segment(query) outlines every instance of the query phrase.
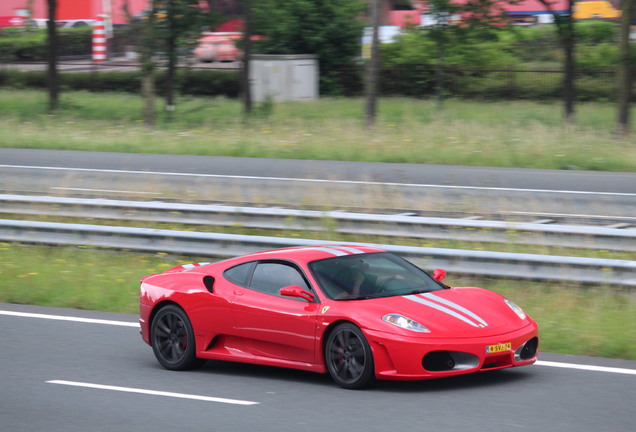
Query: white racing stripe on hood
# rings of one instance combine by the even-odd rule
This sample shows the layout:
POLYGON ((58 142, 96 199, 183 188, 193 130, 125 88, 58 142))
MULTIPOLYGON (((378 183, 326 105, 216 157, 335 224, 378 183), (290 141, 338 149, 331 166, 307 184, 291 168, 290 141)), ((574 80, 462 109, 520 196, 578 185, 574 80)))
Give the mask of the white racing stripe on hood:
POLYGON ((403 298, 425 305, 442 312, 454 317, 474 327, 481 327, 481 326, 464 316, 459 313, 439 304, 433 302, 423 298, 416 295, 408 295, 403 298))
POLYGON ((476 314, 460 305, 438 296, 431 293, 425 293, 427 294, 422 294, 422 296, 443 304, 463 313, 476 320, 484 326, 488 326, 487 322, 477 315, 476 314))

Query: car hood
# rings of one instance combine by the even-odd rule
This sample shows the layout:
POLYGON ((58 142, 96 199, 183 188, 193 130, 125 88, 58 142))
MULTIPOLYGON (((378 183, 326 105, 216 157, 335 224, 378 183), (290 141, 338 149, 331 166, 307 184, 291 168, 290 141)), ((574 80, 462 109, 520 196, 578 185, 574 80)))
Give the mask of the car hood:
MULTIPOLYGON (((504 301, 504 297, 500 295, 484 289, 468 287, 461 287, 442 290, 429 293, 364 300, 364 311, 371 312, 373 325, 376 330, 396 330, 394 326, 377 319, 388 313, 398 313, 414 320, 427 327, 432 333, 421 333, 420 336, 433 337, 480 337, 496 335, 521 328, 533 322, 530 318, 521 319, 504 301)), ((409 335, 414 336, 415 332, 404 330, 409 335)))

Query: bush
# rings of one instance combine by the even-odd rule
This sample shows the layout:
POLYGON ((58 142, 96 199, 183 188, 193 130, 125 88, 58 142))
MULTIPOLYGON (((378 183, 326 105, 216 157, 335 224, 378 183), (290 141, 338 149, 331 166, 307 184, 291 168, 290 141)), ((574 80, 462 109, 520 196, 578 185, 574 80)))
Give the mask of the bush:
POLYGON ((45 88, 47 85, 47 72, 43 71, 22 72, 14 70, 7 69, 3 70, 0 70, 0 85, 5 87, 22 89, 25 88, 45 88))
POLYGON ((38 31, 37 33, 18 34, 14 34, 0 38, 0 60, 7 62, 18 60, 32 60, 46 57, 47 48, 46 45, 46 38, 43 32, 38 31))
POLYGON ((610 67, 615 67, 618 62, 618 48, 616 44, 601 43, 597 45, 582 45, 578 46, 576 51, 577 67, 582 70, 610 67))
MULTIPOLYGON (((43 61, 47 59, 48 51, 48 42, 46 30, 40 30, 18 33, 13 33, 0 38, 0 60, 7 62, 14 61, 43 61)), ((58 55, 62 57, 69 56, 83 56, 90 55, 91 51, 91 43, 92 33, 90 28, 77 28, 75 29, 58 29, 58 55)))
POLYGON ((513 65, 519 62, 511 53, 511 47, 500 41, 497 33, 470 32, 466 29, 449 27, 444 33, 434 33, 426 29, 412 30, 401 36, 397 42, 381 46, 382 66, 387 67, 410 67, 415 66, 431 68, 441 63, 444 67, 454 67, 468 69, 487 69, 497 65, 513 65), (437 41, 442 39, 444 40, 443 44, 437 41))
POLYGON ((604 21, 584 21, 575 23, 575 28, 577 40, 577 43, 583 44, 615 43, 618 36, 618 28, 616 23, 604 21))
POLYGON ((59 49, 58 56, 73 56, 90 55, 92 51, 92 29, 83 27, 84 28, 68 29, 60 29, 59 36, 59 49))
POLYGON ((199 71, 185 70, 178 73, 179 89, 182 94, 204 96, 223 96, 232 98, 238 96, 240 92, 240 73, 233 71, 199 71))
POLYGON ((62 74, 62 84, 65 88, 73 90, 84 90, 98 92, 116 92, 139 93, 141 85, 141 72, 101 72, 97 71, 93 72, 62 74))
MULTIPOLYGON (((177 72, 177 87, 182 94, 208 96, 238 97, 240 90, 239 73, 230 71, 197 71, 188 70, 177 72)), ((141 86, 141 72, 102 72, 71 73, 60 74, 61 85, 63 89, 76 90, 83 90, 97 92, 120 92, 139 93, 141 86)), ((0 70, 0 85, 13 88, 47 88, 47 75, 46 71, 26 72, 21 72, 13 70, 0 70)), ((156 85, 160 95, 165 87, 165 73, 159 72, 156 77, 156 85)))

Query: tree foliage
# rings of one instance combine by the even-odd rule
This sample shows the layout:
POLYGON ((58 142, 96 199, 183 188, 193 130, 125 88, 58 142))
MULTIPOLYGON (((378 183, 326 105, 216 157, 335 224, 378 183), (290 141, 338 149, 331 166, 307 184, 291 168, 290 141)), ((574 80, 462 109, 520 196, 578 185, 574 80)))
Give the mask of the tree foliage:
POLYGON ((355 58, 360 54, 360 44, 364 23, 360 18, 366 3, 361 0, 261 0, 254 3, 254 34, 267 36, 255 46, 255 52, 263 54, 318 54, 321 74, 321 93, 338 93, 341 85, 336 70, 352 66, 355 58))
POLYGON ((218 15, 198 0, 151 0, 151 7, 142 18, 142 70, 144 74, 143 84, 146 101, 145 115, 146 123, 150 124, 154 123, 152 109, 153 105, 155 57, 161 57, 165 60, 167 75, 165 84, 166 108, 170 116, 174 108, 174 94, 177 64, 182 54, 189 54, 188 46, 193 46, 205 26, 215 23, 218 19, 218 15))

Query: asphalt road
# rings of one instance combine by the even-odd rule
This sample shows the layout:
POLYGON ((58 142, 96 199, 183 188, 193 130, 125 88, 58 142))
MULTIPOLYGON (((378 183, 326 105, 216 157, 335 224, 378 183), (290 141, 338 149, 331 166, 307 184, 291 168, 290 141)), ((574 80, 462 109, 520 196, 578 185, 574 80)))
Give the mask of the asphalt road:
POLYGON ((302 203, 335 207, 378 207, 402 209, 489 212, 568 213, 602 215, 634 218, 636 206, 636 173, 620 173, 402 164, 331 161, 316 161, 171 155, 10 149, 0 149, 0 188, 6 192, 85 195, 111 198, 135 196, 152 199, 200 200, 287 204, 302 203))
POLYGON ((369 390, 351 391, 338 388, 326 375, 258 366, 212 362, 196 372, 172 372, 162 369, 154 359, 151 349, 141 341, 134 315, 0 304, 1 351, 0 430, 16 432, 41 430, 46 432, 153 431, 345 431, 496 431, 630 432, 634 430, 636 390, 636 362, 545 354, 537 365, 446 379, 416 382, 382 382, 369 390), (58 320, 62 317, 75 317, 75 321, 58 320))
POLYGON ((562 190, 584 192, 600 192, 636 194, 636 173, 624 173, 506 168, 476 167, 419 164, 297 160, 149 154, 111 153, 22 149, 0 149, 0 164, 110 170, 128 170, 133 171, 220 175, 230 176, 283 177, 293 179, 314 179, 433 185, 511 188, 530 190, 562 190))

